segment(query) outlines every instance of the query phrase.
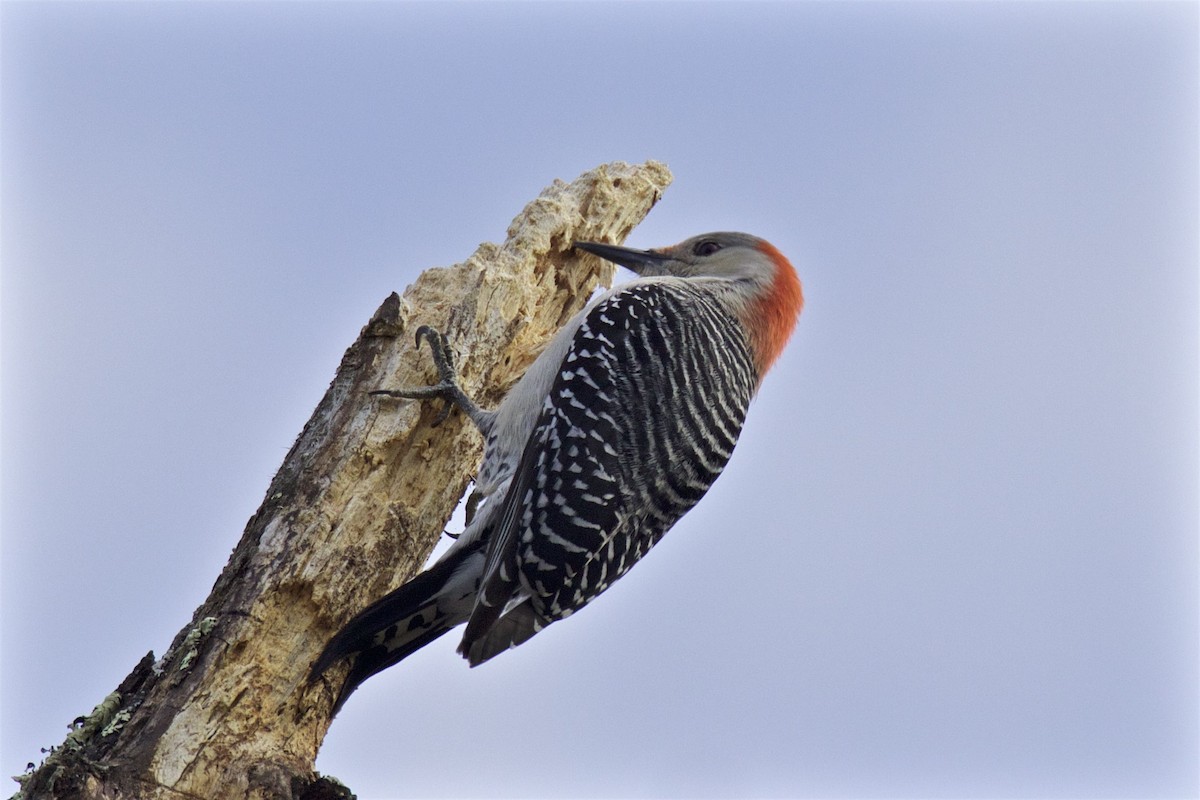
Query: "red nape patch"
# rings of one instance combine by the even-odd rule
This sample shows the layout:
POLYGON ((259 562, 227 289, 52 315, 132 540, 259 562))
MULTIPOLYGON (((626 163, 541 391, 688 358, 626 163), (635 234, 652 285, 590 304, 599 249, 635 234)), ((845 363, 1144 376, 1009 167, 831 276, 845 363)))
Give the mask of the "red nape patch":
POLYGON ((770 243, 763 241, 758 244, 758 249, 770 259, 775 267, 775 274, 769 291, 754 304, 752 334, 760 381, 780 354, 792 333, 804 303, 802 285, 794 268, 785 256, 770 243))

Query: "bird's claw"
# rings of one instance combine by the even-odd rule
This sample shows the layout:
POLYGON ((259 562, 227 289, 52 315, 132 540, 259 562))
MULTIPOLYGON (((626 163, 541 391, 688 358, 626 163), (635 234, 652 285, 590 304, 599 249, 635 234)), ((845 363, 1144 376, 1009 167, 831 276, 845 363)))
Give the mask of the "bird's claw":
POLYGON ((457 379, 452 350, 446 335, 429 325, 422 325, 417 330, 415 336, 415 344, 419 347, 423 340, 427 343, 439 375, 440 384, 457 385, 457 379))
POLYGON ((431 423, 431 428, 437 428, 449 417, 454 405, 450 399, 445 399, 441 410, 431 423))
POLYGON ((446 403, 432 422, 431 427, 438 427, 448 418, 456 402, 463 396, 461 388, 457 385, 457 377, 453 362, 453 352, 445 335, 430 325, 420 325, 415 332, 415 345, 419 348, 423 341, 428 344, 439 378, 439 383, 430 386, 405 388, 394 390, 372 390, 369 395, 406 399, 421 399, 442 398, 446 403))

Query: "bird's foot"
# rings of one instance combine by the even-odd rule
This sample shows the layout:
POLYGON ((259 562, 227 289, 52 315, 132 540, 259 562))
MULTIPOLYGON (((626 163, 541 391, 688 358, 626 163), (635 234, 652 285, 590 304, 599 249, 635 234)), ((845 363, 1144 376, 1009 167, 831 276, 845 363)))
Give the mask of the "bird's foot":
POLYGON ((441 398, 447 401, 431 425, 435 428, 446 420, 454 406, 458 406, 478 425, 480 420, 488 415, 473 402, 459 386, 453 360, 453 353, 445 335, 430 326, 422 325, 417 329, 415 338, 418 348, 423 340, 429 345, 434 363, 438 372, 439 382, 430 386, 405 388, 392 390, 383 389, 371 391, 369 395, 406 399, 420 399, 441 398))

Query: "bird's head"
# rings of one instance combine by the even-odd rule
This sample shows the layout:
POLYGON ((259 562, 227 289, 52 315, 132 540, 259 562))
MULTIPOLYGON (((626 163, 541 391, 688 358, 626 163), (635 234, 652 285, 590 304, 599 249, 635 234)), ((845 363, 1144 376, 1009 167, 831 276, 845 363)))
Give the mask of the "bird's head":
POLYGON ((646 250, 642 250, 592 242, 576 242, 575 247, 627 268, 642 277, 671 276, 684 278, 713 277, 769 282, 774 276, 778 265, 770 252, 764 249, 764 245, 774 251, 764 240, 748 234, 732 232, 716 232, 693 237, 673 246, 646 250))
POLYGON ((749 333, 761 378, 780 353, 791 333, 803 305, 803 296, 800 281, 790 262, 769 242, 749 234, 736 232, 715 232, 693 237, 671 247, 642 250, 591 242, 575 242, 575 247, 627 268, 642 277, 715 278, 728 281, 722 285, 732 290, 724 294, 749 333))

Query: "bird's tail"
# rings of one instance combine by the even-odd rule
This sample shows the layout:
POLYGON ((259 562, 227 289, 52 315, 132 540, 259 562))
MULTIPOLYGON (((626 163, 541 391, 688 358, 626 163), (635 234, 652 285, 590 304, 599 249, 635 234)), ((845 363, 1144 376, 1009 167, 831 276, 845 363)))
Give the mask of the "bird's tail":
POLYGON ((344 658, 353 657, 354 661, 334 703, 332 713, 336 714, 354 690, 369 677, 400 661, 441 636, 468 618, 476 587, 472 561, 482 559, 481 547, 475 546, 466 548, 440 561, 356 615, 330 641, 312 667, 309 680, 315 681, 334 664, 344 658))

